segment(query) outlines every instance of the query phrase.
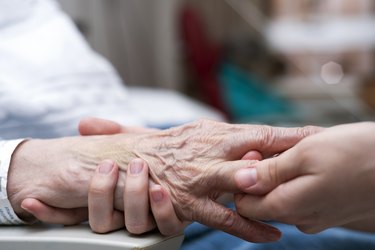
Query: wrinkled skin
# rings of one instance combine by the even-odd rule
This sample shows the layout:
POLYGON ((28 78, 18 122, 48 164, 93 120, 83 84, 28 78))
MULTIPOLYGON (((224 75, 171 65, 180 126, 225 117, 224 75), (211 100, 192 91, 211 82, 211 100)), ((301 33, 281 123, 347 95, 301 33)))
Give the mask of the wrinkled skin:
MULTIPOLYGON (((248 223, 231 210, 226 209, 213 201, 225 192, 236 192, 233 183, 232 172, 242 166, 249 165, 253 161, 236 161, 251 149, 255 149, 266 155, 272 155, 278 152, 285 150, 284 146, 295 139, 287 135, 285 128, 281 130, 264 126, 231 125, 209 121, 200 121, 185 126, 172 129, 139 139, 135 151, 138 157, 148 161, 153 179, 157 182, 168 188, 174 202, 176 212, 180 218, 190 221, 198 221, 209 226, 226 231, 232 228, 242 228, 238 231, 230 232, 242 237, 249 237, 253 230, 248 223), (275 148, 275 137, 274 133, 285 133, 281 144, 275 148), (158 152, 157 154, 151 152, 158 152)), ((295 133, 304 132, 295 129, 295 133)), ((307 127, 305 131, 309 131, 307 127)))
MULTIPOLYGON (((22 208, 17 210, 17 205, 26 198, 35 198, 49 205, 64 208, 87 207, 88 184, 94 170, 99 162, 105 159, 113 159, 120 168, 120 175, 125 173, 130 160, 137 157, 144 159, 149 165, 152 179, 169 191, 176 212, 180 220, 197 221, 212 227, 220 229, 249 241, 261 242, 275 240, 280 236, 279 232, 262 223, 245 219, 234 212, 219 205, 215 200, 220 194, 228 192, 238 192, 233 177, 235 170, 248 166, 253 162, 246 160, 238 160, 247 152, 251 150, 257 150, 265 157, 281 152, 293 146, 303 138, 320 130, 314 127, 296 128, 275 128, 266 126, 246 125, 233 125, 203 120, 167 130, 140 134, 122 134, 107 136, 74 137, 48 140, 31 140, 22 144, 13 156, 9 177, 8 187, 10 199, 17 212, 23 214, 22 208)), ((122 195, 123 183, 119 183, 116 193, 115 208, 123 209, 122 195)))
POLYGON ((274 220, 295 225, 302 231, 308 233, 316 233, 331 227, 348 225, 356 229, 375 231, 375 199, 372 191, 375 190, 375 122, 361 123, 342 125, 329 128, 324 131, 301 140, 297 145, 278 156, 253 164, 249 169, 256 169, 257 176, 256 184, 247 187, 240 181, 240 175, 246 173, 241 170, 235 175, 238 187, 250 195, 236 194, 236 204, 237 210, 241 215, 251 218, 274 220))

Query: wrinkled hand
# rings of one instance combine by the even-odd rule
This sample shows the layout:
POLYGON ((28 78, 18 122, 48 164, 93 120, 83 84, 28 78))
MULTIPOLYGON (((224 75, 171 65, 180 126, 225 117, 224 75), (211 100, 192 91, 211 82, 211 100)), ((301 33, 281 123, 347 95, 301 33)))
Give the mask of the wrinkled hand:
MULTIPOLYGON (((307 135, 317 132, 317 128, 274 128, 265 126, 245 125, 233 125, 209 121, 199 121, 163 131, 141 134, 123 134, 107 136, 96 136, 76 137, 47 140, 32 140, 23 144, 16 150, 12 162, 9 182, 10 186, 10 197, 12 204, 17 204, 19 200, 27 198, 36 198, 51 206, 64 208, 87 207, 88 184, 95 168, 103 159, 113 159, 120 168, 120 175, 125 173, 130 160, 137 157, 146 160, 150 168, 150 174, 155 183, 163 186, 171 196, 175 211, 181 221, 197 221, 212 227, 220 229, 250 241, 265 241, 276 240, 280 233, 259 222, 249 221, 243 218, 236 213, 223 207, 215 202, 216 198, 222 193, 239 191, 234 184, 233 172, 237 169, 248 166, 253 162, 244 160, 238 161, 247 151, 258 150, 265 157, 281 152, 291 147, 307 135), (55 177, 51 183, 51 176, 55 177), (45 173, 42 177, 39 173, 45 173), (17 172, 22 174, 11 174, 17 172)), ((115 197, 115 209, 123 209, 124 204, 122 198, 123 188, 116 186, 115 197)))
MULTIPOLYGON (((166 236, 175 234, 183 229, 189 222, 181 222, 177 217, 173 209, 173 206, 168 193, 162 186, 150 181, 150 186, 149 190, 150 194, 150 201, 153 215, 154 215, 156 223, 160 232, 166 236)), ((86 118, 81 121, 79 125, 79 130, 82 135, 110 134, 123 133, 131 133, 154 132, 157 130, 142 128, 125 127, 111 121, 95 118, 86 118)), ((130 215, 126 221, 128 221, 127 229, 133 233, 142 233, 148 231, 150 218, 148 213, 142 212, 147 205, 145 202, 141 202, 140 200, 148 200, 147 198, 135 200, 130 194, 125 194, 124 197, 125 203, 124 210, 129 211, 126 205, 126 200, 131 200, 134 202, 129 202, 128 205, 134 213, 130 215), (137 218, 131 223, 128 220, 132 218, 137 218), (135 228, 131 227, 136 224, 135 228)), ((126 187, 139 186, 144 188, 147 184, 143 182, 147 177, 141 175, 132 181, 130 179, 132 175, 127 175, 127 178, 125 188, 125 193, 128 189, 126 187)), ((260 160, 263 158, 258 151, 250 151, 243 156, 242 160, 260 160)), ((132 196, 139 197, 146 197, 142 188, 138 188, 137 194, 132 196)), ((89 223, 95 231, 99 231, 95 228, 102 223, 93 223, 91 218, 89 223)), ((98 230, 106 232, 112 226, 107 224, 107 230, 98 230)), ((96 216, 103 217, 101 214, 96 212, 96 216)))
POLYGON ((265 126, 245 125, 235 125, 203 120, 168 130, 137 137, 134 150, 136 156, 147 161, 150 167, 150 173, 154 181, 163 186, 169 191, 176 213, 181 220, 192 221, 197 221, 208 226, 219 229, 249 241, 265 241, 276 240, 279 236, 279 232, 270 230, 269 226, 259 222, 246 220, 235 212, 218 204, 215 200, 223 193, 239 191, 234 185, 233 172, 237 169, 248 166, 254 162, 239 159, 247 152, 251 150, 256 150, 267 156, 283 151, 296 144, 299 140, 307 135, 317 131, 310 127, 303 129, 275 128, 265 126))
MULTIPOLYGON (((128 133, 133 133, 146 132, 146 133, 155 131, 145 128, 136 128, 124 127, 119 124, 109 121, 101 119, 93 118, 86 118, 81 121, 79 125, 79 130, 82 135, 105 134, 128 133)), ((250 160, 258 160, 262 158, 262 157, 258 152, 254 151, 250 151, 241 159, 250 160)), ((178 223, 175 221, 179 221, 175 214, 176 213, 169 213, 169 218, 174 218, 173 220, 169 219, 171 225, 175 225, 178 223)), ((138 206, 133 206, 135 211, 142 211, 142 206, 138 206)), ((163 232, 162 228, 164 227, 161 222, 158 225, 160 231, 163 232)), ((161 190, 162 186, 154 184, 153 187, 161 190)), ((162 212, 161 210, 153 209, 153 214, 162 212)), ((165 198, 169 198, 168 193, 164 191, 165 198)), ((138 223, 136 224, 143 224, 143 228, 147 223, 138 223)), ((150 196, 153 197, 151 194, 152 190, 150 188, 150 196)), ((124 208, 125 212, 127 210, 125 206, 124 208)), ((177 228, 175 226, 168 228, 177 228)), ((127 184, 124 186, 128 186, 128 182, 127 184)), ((144 215, 143 218, 147 218, 144 215)), ((132 220, 135 222, 138 220, 132 220)), ((185 220, 185 226, 187 223, 185 220)), ((171 231, 176 231, 175 229, 171 231)), ((150 182, 153 183, 153 181, 150 182)), ((128 227, 129 231, 129 225, 128 227)))
MULTIPOLYGON (((69 148, 69 141, 74 138, 59 138, 61 139, 43 140, 34 140, 23 142, 17 149, 13 155, 9 172, 8 193, 12 206, 17 214, 24 220, 28 222, 33 222, 36 218, 44 222, 68 225, 75 224, 86 221, 88 216, 86 207, 87 203, 81 201, 88 198, 84 191, 88 189, 88 182, 94 172, 88 168, 79 168, 78 163, 75 167, 72 159, 66 159, 72 156, 67 148, 69 148)), ((146 133, 156 131, 155 129, 136 127, 122 126, 114 122, 97 118, 84 118, 79 125, 79 130, 82 135, 89 135, 121 133, 133 134, 136 133, 146 133)), ((117 183, 117 196, 121 196, 118 202, 122 202, 122 196, 126 178, 124 172, 120 172, 121 177, 117 183)))
POLYGON ((112 172, 116 172, 116 165, 111 161, 107 160, 102 162, 99 166, 98 173, 93 178, 91 182, 89 194, 89 220, 91 228, 96 232, 104 233, 121 228, 125 225, 127 230, 131 233, 136 234, 140 234, 152 230, 157 225, 160 232, 164 235, 169 236, 181 233, 185 225, 177 217, 174 212, 173 207, 168 194, 160 185, 150 183, 150 188, 149 185, 148 166, 142 159, 135 159, 130 162, 128 174, 126 176, 126 183, 124 191, 124 213, 117 211, 113 208, 114 189, 117 179, 111 176, 112 172), (100 174, 100 168, 108 169, 112 168, 109 173, 100 174), (153 216, 149 213, 151 208, 153 216))
POLYGON ((273 220, 296 225, 301 230, 307 233, 315 233, 334 226, 339 226, 358 221, 374 218, 375 202, 372 191, 375 190, 375 123, 358 123, 331 127, 322 132, 303 139, 294 147, 276 157, 253 164, 246 169, 238 171, 235 176, 238 187, 249 195, 237 194, 235 200, 237 210, 241 215, 262 220, 273 220))
MULTIPOLYGON (((166 236, 174 235, 181 232, 188 222, 183 222, 178 219, 176 215, 168 192, 160 185, 155 184, 152 180, 149 180, 148 169, 147 163, 141 159, 137 159, 142 163, 143 168, 140 174, 127 174, 126 177, 124 192, 124 206, 126 227, 129 232, 136 234, 144 233, 152 229, 155 221, 160 233, 166 236), (150 216, 149 209, 149 202, 150 204, 153 217, 150 216)), ((105 135, 121 133, 131 134, 132 133, 145 133, 156 132, 156 129, 137 127, 122 126, 114 122, 102 119, 89 117, 81 120, 79 124, 79 131, 81 135, 105 135)), ((97 232, 107 232, 111 230, 116 223, 107 224, 105 228, 97 229, 102 224, 97 220, 90 219, 90 224, 93 230, 97 232)), ((102 213, 92 212, 97 218, 103 217, 102 213)), ((256 157, 253 154, 248 157, 256 157)), ((92 180, 91 187, 94 186, 92 180)), ((135 161, 133 160, 130 165, 135 161)), ((90 188, 90 193, 92 193, 90 188)))
POLYGON ((89 218, 89 223, 92 230, 98 233, 105 233, 119 229, 125 226, 130 233, 137 234, 141 234, 154 229, 156 224, 160 232, 165 236, 169 236, 181 233, 186 224, 180 221, 174 212, 173 206, 168 194, 164 188, 159 185, 152 183, 149 185, 148 166, 142 159, 135 159, 130 162, 130 170, 128 175, 126 175, 126 185, 124 191, 124 212, 118 211, 113 206, 114 202, 114 190, 118 179, 119 171, 117 166, 112 160, 105 160, 99 164, 91 181, 88 196, 88 215, 87 208, 80 208, 64 209, 49 206, 34 198, 26 198, 20 206, 40 221, 47 223, 70 225, 79 223, 89 218), (153 216, 151 216, 149 210, 151 208, 153 216))

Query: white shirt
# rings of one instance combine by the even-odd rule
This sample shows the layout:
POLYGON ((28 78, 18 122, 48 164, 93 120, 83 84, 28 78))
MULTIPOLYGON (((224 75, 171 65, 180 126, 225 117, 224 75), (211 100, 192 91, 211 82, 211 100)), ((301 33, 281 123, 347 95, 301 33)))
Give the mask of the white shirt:
POLYGON ((8 199, 7 191, 6 186, 7 188, 7 183, 8 171, 12 154, 15 149, 23 140, 19 140, 0 141, 0 224, 4 224, 8 225, 13 224, 22 224, 24 221, 20 220, 14 212, 8 199))
MULTIPOLYGON (((77 123, 83 116, 94 116, 114 120, 124 124, 135 125, 143 125, 142 121, 135 115, 127 99, 128 92, 113 68, 107 61, 91 49, 68 16, 61 11, 57 3, 52 0, 0 0, 0 136, 4 139, 13 139, 27 137, 35 137, 42 138, 66 136, 77 134, 77 123)), ((10 159, 14 150, 20 141, 0 141, 0 179, 1 183, 0 202, 0 223, 4 224, 21 223, 12 210, 7 198, 6 183, 10 159)))

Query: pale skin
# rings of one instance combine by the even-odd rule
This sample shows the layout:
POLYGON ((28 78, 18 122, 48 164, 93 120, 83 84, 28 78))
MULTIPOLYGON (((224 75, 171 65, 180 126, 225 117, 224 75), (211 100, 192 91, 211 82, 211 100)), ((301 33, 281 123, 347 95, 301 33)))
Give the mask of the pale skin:
POLYGON ((118 180, 119 170, 117 165, 111 160, 105 160, 99 164, 90 183, 88 198, 88 209, 79 210, 77 214, 77 209, 65 209, 53 207, 47 205, 34 198, 27 198, 21 204, 22 208, 34 216, 38 220, 46 223, 61 224, 75 224, 89 219, 89 223, 92 230, 97 233, 105 233, 126 227, 127 231, 134 234, 141 234, 154 229, 157 227, 161 234, 168 236, 180 234, 187 224, 180 221, 174 212, 173 204, 165 190, 162 186, 155 184, 150 184, 148 173, 147 163, 140 159, 135 159, 130 162, 129 166, 141 164, 143 165, 142 171, 137 174, 127 174, 125 183, 127 183, 124 189, 124 212, 116 210, 113 205, 115 187, 118 180), (153 212, 151 217, 149 209, 153 212))
MULTIPOLYGON (((180 221, 174 211, 173 205, 168 192, 160 185, 155 184, 152 180, 149 180, 147 163, 141 159, 135 159, 130 162, 129 167, 131 169, 134 164, 142 164, 142 170, 137 174, 132 174, 131 171, 126 176, 124 192, 124 212, 116 211, 113 206, 114 194, 114 189, 118 179, 118 167, 112 160, 106 160, 100 163, 91 181, 88 198, 89 222, 93 231, 99 233, 106 233, 126 226, 127 231, 136 234, 147 232, 157 227, 161 234, 168 236, 174 235, 182 232, 184 228, 189 222, 184 222, 180 221), (110 172, 103 174, 103 168, 110 172), (152 212, 152 217, 149 211, 149 207, 152 212), (110 166, 112 170, 108 170, 110 166)), ((73 209, 62 209, 49 206, 33 198, 28 198, 22 202, 21 206, 39 220, 48 223, 58 223, 63 224, 75 217, 76 211, 73 209)), ((80 123, 79 130, 82 135, 112 134, 121 133, 142 133, 156 131, 151 129, 123 127, 118 124, 105 120, 89 118, 84 120, 80 123)), ((250 151, 242 158, 249 160, 262 160, 261 154, 256 151, 250 151)), ((76 222, 81 222, 81 217, 76 222)))
POLYGON ((375 199, 372 191, 375 190, 375 123, 371 122, 334 126, 300 141, 297 145, 278 156, 251 164, 248 168, 240 170, 236 173, 235 178, 238 187, 248 194, 237 194, 235 200, 237 211, 244 216, 263 220, 274 220, 295 225, 302 231, 308 233, 316 233, 328 228, 336 226, 347 226, 360 230, 375 231, 375 199))
MULTIPOLYGON (((19 146, 13 155, 9 174, 8 189, 10 201, 18 214, 27 216, 20 203, 27 198, 35 198, 50 206, 68 209, 72 208, 87 207, 89 184, 97 165, 105 159, 113 159, 120 168, 120 176, 124 175, 132 158, 143 158, 150 167, 149 172, 152 180, 163 187, 169 194, 175 211, 180 221, 197 221, 214 228, 220 229, 249 241, 261 242, 279 239, 280 233, 268 225, 255 221, 244 219, 235 212, 224 207, 215 202, 217 197, 226 192, 239 192, 234 183, 233 172, 237 169, 249 166, 254 162, 247 160, 239 160, 247 151, 256 150, 267 156, 286 150, 308 135, 315 133, 320 130, 314 127, 298 128, 276 128, 252 125, 233 125, 209 121, 200 121, 163 131, 140 134, 122 134, 107 136, 74 137, 46 140, 30 140, 19 146)), ((123 194, 124 178, 120 178, 115 193, 115 209, 124 210, 123 194)))

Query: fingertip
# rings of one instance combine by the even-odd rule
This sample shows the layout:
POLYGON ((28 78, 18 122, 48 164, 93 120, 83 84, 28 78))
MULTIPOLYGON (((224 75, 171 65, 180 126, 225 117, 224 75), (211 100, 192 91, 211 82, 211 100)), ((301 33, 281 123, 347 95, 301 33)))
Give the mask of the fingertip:
POLYGON ((82 118, 79 122, 78 126, 78 130, 81 135, 89 135, 90 128, 93 121, 93 118, 91 117, 86 117, 82 118))
POLYGON ((164 191, 164 190, 161 185, 155 184, 150 187, 150 194, 151 198, 154 203, 159 203, 163 201, 166 195, 164 191))
POLYGON ((101 135, 112 134, 121 133, 122 131, 122 126, 116 122, 104 119, 92 117, 84 117, 86 118, 82 118, 78 125, 78 130, 81 135, 101 135))
POLYGON ((165 188, 160 185, 156 184, 152 184, 150 188, 150 193, 151 209, 153 213, 156 223, 161 234, 166 236, 170 236, 178 234, 182 232, 185 226, 183 222, 178 218, 176 214, 172 203, 170 199, 169 194, 165 188))
POLYGON ((273 234, 272 239, 275 241, 279 240, 282 236, 282 233, 278 228, 270 226, 270 229, 268 230, 273 231, 272 234, 272 236, 273 234))
POLYGON ((27 211, 29 211, 33 206, 33 202, 34 204, 33 200, 35 200, 31 198, 28 198, 24 199, 21 203, 21 208, 27 211))
POLYGON ((25 198, 21 203, 21 208, 31 215, 32 217, 24 219, 29 223, 33 223, 37 220, 41 220, 42 222, 43 216, 44 214, 48 214, 49 210, 47 206, 38 200, 33 198, 25 198))
POLYGON ((114 169, 115 165, 115 162, 109 159, 106 159, 99 163, 97 169, 98 173, 103 174, 107 174, 112 173, 110 172, 114 169))
POLYGON ((266 230, 269 232, 268 237, 265 238, 264 242, 272 242, 277 241, 281 238, 282 234, 282 232, 278 229, 269 225, 268 224, 269 228, 266 230))
POLYGON ((25 198, 21 203, 21 208, 33 215, 35 216, 39 214, 40 212, 44 212, 46 207, 46 205, 45 205, 38 200, 33 198, 25 198))
POLYGON ((262 155, 259 151, 253 150, 248 152, 242 157, 242 160, 255 160, 259 161, 263 159, 263 156, 262 155))
POLYGON ((143 170, 149 171, 148 170, 147 165, 143 159, 139 158, 133 158, 129 163, 129 173, 132 175, 137 175, 143 172, 143 170))

